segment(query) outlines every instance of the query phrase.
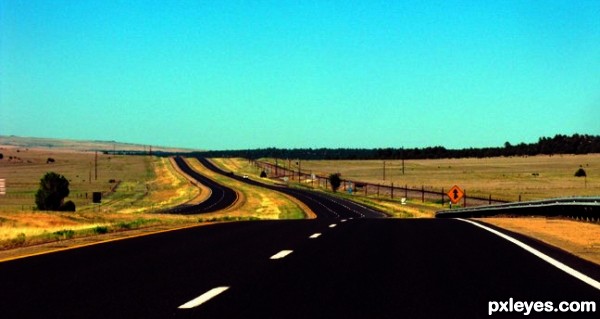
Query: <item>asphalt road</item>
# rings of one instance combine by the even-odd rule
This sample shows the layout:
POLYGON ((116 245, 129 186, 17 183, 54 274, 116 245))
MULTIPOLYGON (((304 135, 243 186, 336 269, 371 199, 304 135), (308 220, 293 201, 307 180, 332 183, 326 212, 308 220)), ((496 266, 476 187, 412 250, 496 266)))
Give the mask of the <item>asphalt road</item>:
MULTIPOLYGON (((552 266, 504 239, 463 221, 448 219, 409 220, 354 218, 350 219, 323 219, 296 221, 266 221, 220 224, 159 234, 0 263, 0 317, 5 318, 488 318, 488 302, 493 301, 554 301, 595 301, 600 305, 600 291, 552 266), (214 292, 214 297, 197 306, 189 303, 208 292, 214 292)), ((525 318, 598 318, 598 314, 567 314, 551 312, 525 318)), ((523 318, 521 313, 505 313, 492 316, 503 318, 523 318)), ((600 275, 597 266, 589 269, 594 277, 600 275)))
POLYGON ((269 189, 287 194, 296 198, 301 201, 311 209, 320 218, 379 218, 386 217, 385 213, 372 208, 367 207, 349 200, 342 199, 319 192, 303 189, 291 188, 284 186, 276 186, 259 182, 251 179, 244 178, 222 170, 205 158, 198 157, 199 162, 210 170, 248 184, 269 189))
MULTIPOLYGON (((464 221, 450 219, 406 220, 375 218, 384 216, 381 212, 315 192, 265 185, 239 177, 234 178, 287 193, 301 199, 318 214, 319 219, 295 221, 265 221, 217 224, 112 242, 0 263, 0 318, 488 318, 489 302, 525 301, 529 302, 594 301, 600 306, 600 290, 562 271, 505 239, 464 221)), ((600 267, 539 243, 525 238, 530 245, 599 281, 600 267)), ((598 318, 599 308, 596 313, 580 314, 553 312, 526 316, 548 318, 598 318)), ((187 172, 213 189, 219 189, 199 174, 187 172)), ((499 313, 494 317, 523 318, 523 313, 499 313)), ((218 171, 210 162, 202 161, 209 168, 218 171)))
POLYGON ((179 168, 189 176, 193 178, 198 182, 208 187, 211 191, 211 195, 204 202, 194 205, 184 205, 168 210, 168 213, 179 214, 196 214, 212 212, 225 209, 231 206, 237 199, 237 194, 233 189, 219 184, 192 169, 181 157, 174 157, 175 161, 179 168))

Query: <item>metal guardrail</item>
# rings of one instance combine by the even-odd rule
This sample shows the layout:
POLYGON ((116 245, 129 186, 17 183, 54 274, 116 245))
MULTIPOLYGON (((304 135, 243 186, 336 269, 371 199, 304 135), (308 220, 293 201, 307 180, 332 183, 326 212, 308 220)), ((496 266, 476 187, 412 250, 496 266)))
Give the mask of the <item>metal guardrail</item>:
POLYGON ((558 217, 563 217, 594 222, 600 222, 600 197, 566 197, 543 200, 511 203, 485 206, 466 208, 462 208, 440 211, 436 212, 436 218, 463 218, 488 217, 501 215, 518 216, 535 216, 558 217))

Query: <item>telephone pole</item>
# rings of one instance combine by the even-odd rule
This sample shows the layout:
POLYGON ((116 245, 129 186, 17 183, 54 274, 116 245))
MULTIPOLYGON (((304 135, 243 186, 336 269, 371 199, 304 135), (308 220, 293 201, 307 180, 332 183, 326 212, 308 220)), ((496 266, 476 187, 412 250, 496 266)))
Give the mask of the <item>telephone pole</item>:
POLYGON ((95 180, 97 180, 98 174, 98 151, 95 151, 95 180))

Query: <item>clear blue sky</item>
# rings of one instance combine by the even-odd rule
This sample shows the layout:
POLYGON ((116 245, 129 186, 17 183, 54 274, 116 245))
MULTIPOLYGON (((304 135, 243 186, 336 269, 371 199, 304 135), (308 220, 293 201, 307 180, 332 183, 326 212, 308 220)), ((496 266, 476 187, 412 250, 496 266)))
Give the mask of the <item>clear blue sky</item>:
POLYGON ((158 1, 0 0, 0 135, 9 135, 104 140, 207 149, 235 149, 265 147, 421 147, 441 145, 450 148, 500 146, 504 143, 535 142, 539 137, 560 134, 600 134, 600 1, 440 1, 158 1))

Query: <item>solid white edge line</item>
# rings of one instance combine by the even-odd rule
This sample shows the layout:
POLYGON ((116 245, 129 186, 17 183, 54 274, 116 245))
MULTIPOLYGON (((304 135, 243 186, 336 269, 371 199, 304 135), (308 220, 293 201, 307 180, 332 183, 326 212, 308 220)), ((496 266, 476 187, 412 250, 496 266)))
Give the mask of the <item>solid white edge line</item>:
POLYGON ((578 279, 599 290, 600 290, 600 283, 594 279, 554 259, 547 255, 524 243, 507 235, 495 230, 491 228, 472 221, 458 218, 458 220, 469 223, 488 231, 500 237, 505 239, 522 248, 541 259, 568 274, 578 279))
POLYGON ((293 252, 292 250, 283 250, 270 257, 270 259, 274 260, 276 259, 280 259, 285 257, 293 252))
POLYGON ((220 286, 222 287, 217 287, 210 290, 198 297, 178 307, 178 309, 189 309, 197 307, 215 297, 225 291, 229 289, 229 287, 225 286, 220 286))
POLYGON ((309 237, 310 239, 314 239, 320 237, 321 235, 321 233, 316 233, 314 234, 309 237))

